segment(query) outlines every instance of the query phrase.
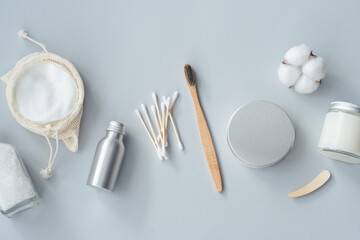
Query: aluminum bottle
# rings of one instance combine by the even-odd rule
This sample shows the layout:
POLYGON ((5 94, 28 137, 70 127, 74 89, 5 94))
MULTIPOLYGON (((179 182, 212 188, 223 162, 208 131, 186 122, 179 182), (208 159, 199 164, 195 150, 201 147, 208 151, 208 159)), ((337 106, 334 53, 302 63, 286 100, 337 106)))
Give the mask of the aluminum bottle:
POLYGON ((97 188, 109 191, 113 191, 118 177, 119 172, 122 162, 125 150, 123 142, 123 137, 125 134, 126 127, 124 124, 114 121, 110 121, 106 131, 107 131, 106 136, 98 143, 96 151, 92 165, 87 182, 87 185, 97 188))

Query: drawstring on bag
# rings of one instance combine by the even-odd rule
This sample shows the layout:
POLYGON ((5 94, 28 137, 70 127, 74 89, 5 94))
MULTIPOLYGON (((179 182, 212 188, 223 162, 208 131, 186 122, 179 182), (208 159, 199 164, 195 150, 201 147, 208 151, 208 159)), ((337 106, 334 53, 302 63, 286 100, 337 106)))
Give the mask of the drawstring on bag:
MULTIPOLYGON (((49 158, 48 165, 45 169, 41 169, 40 171, 40 175, 45 179, 49 179, 51 176, 52 167, 54 163, 56 156, 58 152, 58 130, 55 131, 56 137, 56 146, 54 154, 53 152, 53 148, 50 141, 49 137, 44 133, 43 135, 44 135, 49 145, 50 150, 50 154, 49 158)), ((41 47, 44 51, 44 52, 48 53, 48 52, 45 45, 44 44, 37 41, 30 37, 29 37, 28 33, 23 30, 20 30, 18 33, 19 37, 21 37, 30 41, 36 44, 41 47)), ((45 129, 49 131, 53 130, 50 125, 47 125, 45 129)))
MULTIPOLYGON (((45 133, 43 134, 45 137, 49 145, 50 151, 48 165, 45 169, 41 169, 40 174, 44 179, 49 179, 51 176, 52 167, 54 163, 56 156, 58 152, 58 130, 55 130, 56 140, 56 146, 54 154, 53 153, 53 148, 50 141, 49 137, 45 133)), ((46 127, 49 131, 53 130, 50 125, 47 125, 46 127)))
POLYGON ((28 33, 23 30, 20 30, 18 33, 19 37, 25 38, 26 39, 36 44, 41 47, 44 51, 45 52, 47 53, 48 52, 45 45, 44 44, 37 41, 28 36, 28 33))

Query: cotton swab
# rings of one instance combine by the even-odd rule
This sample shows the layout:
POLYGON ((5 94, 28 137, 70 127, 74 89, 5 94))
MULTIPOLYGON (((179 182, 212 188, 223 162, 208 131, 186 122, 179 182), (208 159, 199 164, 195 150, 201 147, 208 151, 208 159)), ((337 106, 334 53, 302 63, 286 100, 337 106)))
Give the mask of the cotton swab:
POLYGON ((163 102, 161 102, 161 113, 162 119, 161 123, 162 125, 162 137, 165 144, 166 147, 166 145, 165 140, 166 142, 165 133, 165 103, 163 102))
POLYGON ((168 159, 168 155, 166 150, 167 144, 166 135, 164 134, 166 134, 165 117, 165 103, 163 102, 161 102, 161 106, 162 120, 163 127, 162 136, 163 139, 162 152, 161 152, 163 157, 166 159, 164 160, 168 159))
POLYGON ((170 107, 170 111, 171 111, 173 107, 175 102, 177 99, 179 95, 179 92, 177 91, 175 91, 172 98, 171 106, 170 107))
POLYGON ((175 102, 177 99, 179 94, 178 91, 175 91, 173 95, 171 104, 169 113, 169 117, 173 127, 174 131, 175 134, 178 141, 178 146, 180 150, 183 150, 184 148, 180 137, 178 131, 176 127, 176 125, 172 116, 171 111, 173 107, 175 102))
POLYGON ((168 117, 168 113, 170 110, 171 101, 170 97, 166 98, 167 97, 163 96, 163 101, 166 107, 165 120, 165 126, 167 126, 168 117))
MULTIPOLYGON (((173 107, 176 100, 178 96, 178 92, 176 91, 173 96, 173 100, 171 101, 170 102, 170 98, 167 98, 163 97, 163 101, 164 101, 167 108, 167 111, 165 119, 165 125, 167 125, 168 119, 170 116, 170 120, 174 129, 174 131, 178 141, 178 146, 180 150, 183 150, 183 145, 180 138, 179 134, 176 127, 175 123, 171 114, 172 107, 173 107)), ((165 140, 166 138, 167 128, 166 126, 165 129, 165 140)))
POLYGON ((172 124, 176 137, 178 141, 178 146, 180 150, 183 150, 184 148, 178 132, 174 121, 172 116, 171 111, 169 114, 170 120, 172 124))
POLYGON ((158 156, 161 160, 162 158, 162 157, 159 153, 159 149, 157 148, 155 143, 148 128, 141 115, 141 114, 138 109, 135 109, 135 113, 137 114, 145 129, 148 135, 156 150, 158 154, 158 156))
POLYGON ((166 107, 166 110, 164 124, 164 138, 166 141, 166 147, 167 145, 167 130, 168 120, 170 108, 170 100, 171 102, 170 98, 167 98, 167 100, 164 96, 164 103, 166 107))
POLYGON ((144 113, 148 122, 148 124, 150 127, 151 132, 154 140, 157 146, 158 149, 159 147, 159 146, 157 138, 154 130, 152 124, 151 120, 150 120, 146 106, 143 103, 141 106, 144 113))
POLYGON ((177 98, 178 98, 179 92, 175 91, 172 98, 163 96, 162 101, 158 101, 158 95, 154 92, 152 93, 152 97, 155 105, 151 105, 151 111, 154 119, 150 118, 148 110, 144 104, 141 104, 142 111, 145 116, 144 118, 138 109, 135 110, 151 141, 157 152, 159 158, 163 160, 164 159, 168 159, 167 147, 168 145, 167 136, 169 121, 171 121, 172 126, 174 129, 175 134, 178 141, 178 145, 179 149, 183 150, 183 146, 173 117, 171 111, 177 98), (155 126, 152 125, 155 120, 155 126))
POLYGON ((167 160, 168 158, 167 152, 166 152, 164 139, 162 137, 161 128, 159 124, 159 122, 157 116, 156 110, 154 105, 151 106, 151 107, 153 115, 155 119, 155 120, 159 135, 159 142, 160 140, 162 144, 161 148, 159 145, 159 153, 157 154, 160 154, 162 158, 163 159, 167 160))
POLYGON ((157 111, 157 115, 159 120, 160 126, 162 125, 161 117, 159 108, 157 96, 155 92, 153 92, 152 95, 155 105, 157 111))
POLYGON ((153 115, 155 119, 156 124, 158 131, 160 141, 161 141, 164 145, 163 140, 161 136, 161 130, 159 122, 157 115, 156 110, 154 105, 151 106, 151 107, 153 114, 153 115))

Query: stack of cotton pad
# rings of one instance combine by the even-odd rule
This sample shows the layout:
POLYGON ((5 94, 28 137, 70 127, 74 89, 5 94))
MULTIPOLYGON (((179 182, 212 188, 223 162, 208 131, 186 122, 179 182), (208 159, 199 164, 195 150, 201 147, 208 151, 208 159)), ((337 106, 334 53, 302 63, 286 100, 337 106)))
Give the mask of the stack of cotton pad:
POLYGON ((241 160, 241 162, 250 167, 259 168, 263 168, 271 166, 279 162, 285 158, 293 145, 295 137, 294 127, 288 115, 279 107, 273 103, 262 101, 257 101, 251 103, 236 110, 230 120, 228 128, 228 142, 231 149, 237 158, 241 160))

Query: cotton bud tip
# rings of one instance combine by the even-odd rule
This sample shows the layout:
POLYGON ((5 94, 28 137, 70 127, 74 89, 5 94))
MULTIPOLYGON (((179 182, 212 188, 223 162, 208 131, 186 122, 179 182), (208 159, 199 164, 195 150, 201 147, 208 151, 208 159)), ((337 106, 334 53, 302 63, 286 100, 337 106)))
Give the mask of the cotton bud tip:
POLYGON ((178 148, 182 151, 184 149, 183 145, 179 140, 178 144, 178 148))
POLYGON ((179 95, 179 92, 177 91, 175 91, 172 98, 174 100, 172 100, 174 103, 179 95))
POLYGON ((18 33, 18 36, 23 38, 27 36, 28 34, 24 31, 26 30, 21 29, 18 33))
POLYGON ((156 100, 157 102, 157 96, 155 92, 154 93, 153 91, 152 96, 155 102, 156 100))
POLYGON ((168 159, 168 155, 166 149, 163 147, 161 150, 161 154, 164 159, 167 160, 168 159))
POLYGON ((141 115, 138 109, 135 109, 135 113, 140 117, 141 117, 141 115))
POLYGON ((159 159, 161 160, 165 160, 164 159, 160 151, 161 150, 157 150, 157 154, 159 159))

